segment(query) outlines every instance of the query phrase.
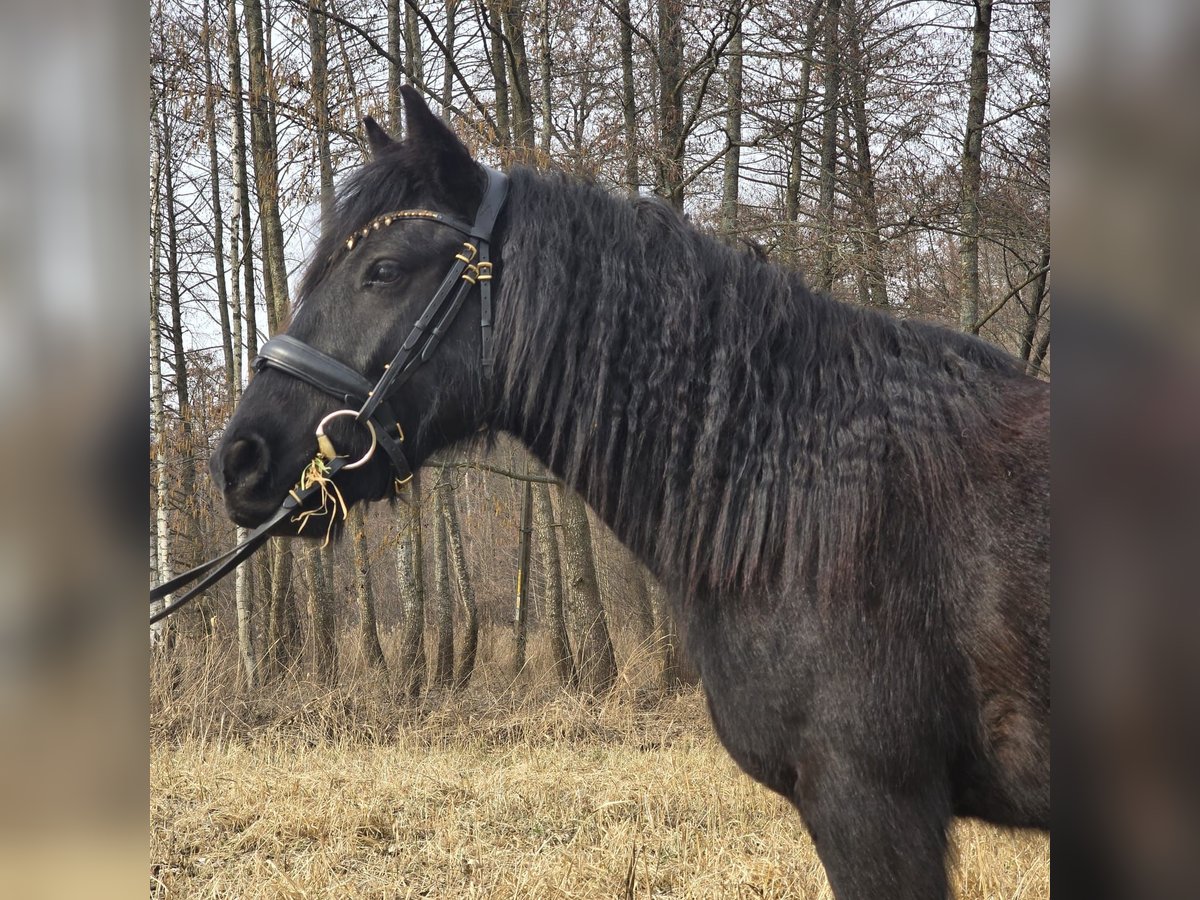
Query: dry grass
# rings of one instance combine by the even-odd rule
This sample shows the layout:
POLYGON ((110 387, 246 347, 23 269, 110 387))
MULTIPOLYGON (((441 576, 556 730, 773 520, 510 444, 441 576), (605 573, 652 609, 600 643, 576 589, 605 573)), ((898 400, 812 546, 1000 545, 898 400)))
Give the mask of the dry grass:
MULTIPOLYGON (((386 689, 361 683, 322 693, 297 681, 283 684, 264 712, 262 698, 215 702, 213 687, 185 678, 191 693, 169 699, 156 683, 151 757, 153 896, 190 898, 599 897, 830 897, 814 848, 790 806, 740 773, 713 738, 699 692, 661 697, 626 683, 606 702, 579 700, 541 681, 509 690, 485 683, 450 703, 432 698, 415 711, 389 701, 386 689)), ((1039 835, 1010 833, 973 823, 958 824, 953 878, 962 898, 1036 898, 1049 896, 1049 840, 1039 835)))

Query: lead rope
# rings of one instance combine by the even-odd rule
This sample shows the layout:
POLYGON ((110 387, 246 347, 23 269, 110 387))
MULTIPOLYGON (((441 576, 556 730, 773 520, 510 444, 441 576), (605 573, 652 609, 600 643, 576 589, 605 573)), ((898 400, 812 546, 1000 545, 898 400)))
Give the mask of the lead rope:
POLYGON ((183 595, 150 616, 150 625, 154 624, 175 612, 222 578, 257 550, 281 521, 290 516, 299 534, 314 516, 329 515, 329 522, 325 537, 325 545, 329 542, 339 511, 344 520, 348 514, 347 505, 333 479, 339 471, 353 469, 366 465, 379 445, 374 425, 368 421, 367 427, 371 436, 370 446, 359 460, 350 462, 348 457, 339 455, 325 431, 326 425, 335 418, 355 415, 355 410, 343 409, 331 413, 321 420, 315 431, 318 453, 304 469, 296 486, 290 490, 276 512, 231 550, 152 589, 150 595, 150 603, 164 599, 177 590, 195 581, 195 585, 183 595), (310 509, 305 508, 310 498, 320 495, 320 505, 310 509))
MULTIPOLYGON (((188 591, 150 616, 150 624, 155 624, 181 608, 222 578, 253 554, 270 536, 270 532, 287 517, 298 515, 307 517, 325 508, 329 502, 328 492, 332 477, 345 466, 348 461, 343 456, 326 463, 318 479, 310 480, 307 485, 301 484, 291 491, 275 513, 266 521, 253 530, 243 541, 224 554, 191 569, 150 590, 150 603, 157 602, 188 585, 197 582, 188 591), (313 511, 304 511, 304 504, 317 493, 322 494, 322 507, 313 511)), ((346 505, 342 502, 339 507, 344 510, 346 505)))

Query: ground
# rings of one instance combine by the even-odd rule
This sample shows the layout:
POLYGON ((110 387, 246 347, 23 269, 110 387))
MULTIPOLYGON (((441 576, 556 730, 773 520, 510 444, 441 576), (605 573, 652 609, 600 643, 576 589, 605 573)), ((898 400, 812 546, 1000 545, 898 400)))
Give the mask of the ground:
MULTIPOLYGON (((198 733, 196 728, 155 728, 151 752, 152 897, 200 898, 418 897, 573 898, 829 898, 829 889, 812 844, 792 808, 741 773, 713 738, 698 690, 675 695, 624 694, 599 703, 560 694, 535 701, 475 696, 469 704, 432 704, 394 728, 338 708, 339 721, 368 720, 358 730, 321 725, 332 713, 318 702, 289 719, 247 729, 244 710, 233 706, 198 733)), ((1049 839, 1041 834, 1006 831, 966 820, 955 825, 953 879, 959 898, 1049 898, 1049 839)))

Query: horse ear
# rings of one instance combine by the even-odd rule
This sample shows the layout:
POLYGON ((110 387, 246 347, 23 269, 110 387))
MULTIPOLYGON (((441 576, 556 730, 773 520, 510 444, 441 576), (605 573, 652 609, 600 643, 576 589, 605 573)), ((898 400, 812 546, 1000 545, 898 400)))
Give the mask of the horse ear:
POLYGON ((405 110, 406 138, 415 147, 429 154, 439 161, 452 162, 470 161, 470 154, 454 133, 441 119, 434 115, 416 89, 409 85, 402 85, 400 90, 405 110))
POLYGON ((364 121, 365 131, 372 156, 377 157, 396 142, 392 138, 371 116, 365 116, 364 121))

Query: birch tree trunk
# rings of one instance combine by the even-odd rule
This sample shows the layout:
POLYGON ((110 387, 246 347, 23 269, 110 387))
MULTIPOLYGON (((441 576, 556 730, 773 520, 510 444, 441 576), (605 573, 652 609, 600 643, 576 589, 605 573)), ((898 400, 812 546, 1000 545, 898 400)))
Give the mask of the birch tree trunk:
MULTIPOLYGON (((161 291, 162 216, 159 187, 160 175, 159 155, 157 151, 152 160, 152 175, 153 201, 151 231, 152 247, 149 333, 151 374, 151 408, 154 443, 154 472, 151 481, 152 498, 155 521, 154 535, 151 544, 153 581, 160 584, 173 577, 170 554, 167 489, 165 484, 167 427, 165 405, 163 399, 162 354, 159 318, 161 291)), ((161 643, 168 624, 162 621, 151 626, 151 643, 161 643)), ((159 611, 172 601, 170 595, 150 606, 151 613, 159 611)))
POLYGON ((988 86, 988 70, 992 7, 992 0, 975 0, 975 16, 972 31, 972 48, 969 81, 969 99, 962 162, 961 230, 963 234, 960 247, 961 289, 960 312, 960 327, 965 331, 973 331, 978 318, 980 297, 979 256, 980 215, 979 202, 982 171, 982 143, 988 86))
POLYGON ((599 591, 589 525, 584 501, 575 491, 565 490, 562 499, 565 550, 569 590, 578 635, 579 655, 578 667, 582 686, 597 694, 606 693, 615 683, 617 672, 615 656, 599 591))
MULTIPOLYGON (((254 621, 253 588, 253 568, 248 562, 244 562, 235 570, 235 602, 237 617, 238 646, 242 672, 248 689, 253 691, 259 684, 259 670, 254 621)), ((239 543, 247 537, 247 529, 239 527, 236 532, 236 539, 239 543)))

